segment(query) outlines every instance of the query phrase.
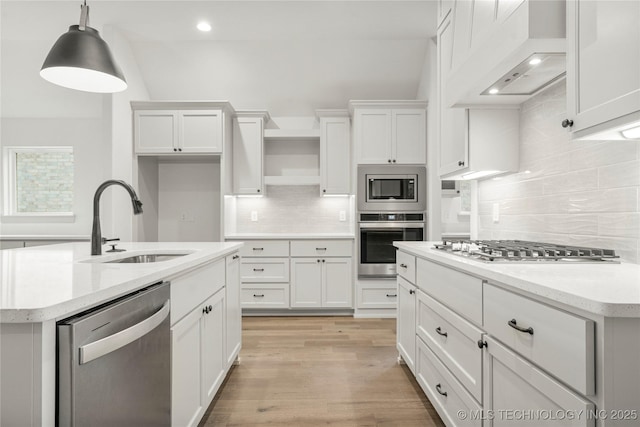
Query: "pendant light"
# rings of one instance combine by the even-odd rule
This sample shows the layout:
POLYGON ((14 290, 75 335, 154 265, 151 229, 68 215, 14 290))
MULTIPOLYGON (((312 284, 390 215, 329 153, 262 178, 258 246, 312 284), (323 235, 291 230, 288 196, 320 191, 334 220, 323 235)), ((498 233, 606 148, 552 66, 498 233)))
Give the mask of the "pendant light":
POLYGON ((81 8, 80 24, 70 26, 68 32, 60 36, 51 49, 45 60, 40 72, 41 77, 50 82, 63 87, 89 92, 106 93, 120 92, 127 88, 127 84, 121 69, 116 63, 107 44, 100 36, 98 31, 89 26, 89 8, 85 1, 81 8))

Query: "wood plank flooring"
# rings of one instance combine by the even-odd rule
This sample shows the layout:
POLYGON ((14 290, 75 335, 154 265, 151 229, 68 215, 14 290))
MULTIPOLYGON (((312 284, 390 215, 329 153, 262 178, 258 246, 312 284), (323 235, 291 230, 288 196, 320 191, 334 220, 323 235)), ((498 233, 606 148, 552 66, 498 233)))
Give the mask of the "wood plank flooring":
POLYGON ((397 364, 395 329, 395 319, 356 319, 349 317, 244 317, 243 322, 243 345, 240 365, 234 367, 199 426, 235 427, 242 426, 378 426, 427 427, 444 425, 406 366, 397 364))

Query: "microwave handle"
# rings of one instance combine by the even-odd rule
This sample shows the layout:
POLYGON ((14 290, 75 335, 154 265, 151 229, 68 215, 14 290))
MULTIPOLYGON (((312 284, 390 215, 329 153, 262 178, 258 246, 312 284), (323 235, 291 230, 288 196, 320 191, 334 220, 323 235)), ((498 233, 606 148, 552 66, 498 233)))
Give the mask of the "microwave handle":
POLYGON ((417 228, 425 228, 425 223, 408 223, 404 222, 390 223, 379 222, 377 223, 359 223, 359 228, 362 229, 372 230, 377 229, 383 230, 394 229, 417 228))

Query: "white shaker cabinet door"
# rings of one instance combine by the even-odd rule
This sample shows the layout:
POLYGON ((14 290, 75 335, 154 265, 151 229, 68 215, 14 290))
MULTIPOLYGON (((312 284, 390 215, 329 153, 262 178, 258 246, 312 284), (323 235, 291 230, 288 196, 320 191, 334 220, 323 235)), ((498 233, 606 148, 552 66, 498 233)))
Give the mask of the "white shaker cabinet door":
POLYGON ((178 129, 177 111, 147 110, 138 110, 134 112, 134 133, 135 151, 140 154, 149 153, 172 153, 177 151, 178 129))
POLYGON ((392 145, 392 163, 403 164, 417 164, 424 165, 426 162, 426 149, 427 145, 426 136, 426 110, 422 109, 394 109, 392 112, 392 128, 393 132, 392 145))
POLYGON ((397 320, 397 349, 410 370, 415 374, 416 340, 416 287, 398 275, 397 280, 398 291, 397 292, 398 297, 397 320))
POLYGON ((391 140, 392 128, 392 124, 391 109, 357 109, 355 113, 354 122, 354 128, 356 151, 356 159, 358 164, 383 164, 392 162, 391 140))
POLYGON ((226 325, 226 362, 228 366, 232 364, 240 351, 241 345, 242 324, 241 301, 240 268, 240 258, 238 254, 234 254, 226 257, 226 273, 225 294, 226 313, 225 317, 226 325))
POLYGON ((263 194, 263 123, 262 119, 249 117, 238 117, 234 119, 232 164, 233 170, 233 190, 235 194, 245 194, 258 195, 263 194))
POLYGON ((221 290, 204 302, 202 321, 203 322, 201 347, 203 355, 202 360, 203 372, 202 391, 203 407, 207 407, 213 398, 223 381, 226 364, 224 337, 225 321, 224 290, 221 290))
POLYGON ((321 169, 321 190, 322 194, 351 194, 351 170, 350 129, 348 117, 337 117, 335 118, 323 117, 320 119, 321 133, 321 153, 320 157, 321 169))
POLYGON ((321 307, 322 303, 322 289, 321 258, 291 258, 291 307, 321 307))
POLYGON ((352 258, 324 258, 321 260, 322 270, 322 307, 352 307, 352 296, 353 292, 352 279, 352 258))
POLYGON ((182 152, 201 153, 222 153, 222 115, 221 111, 213 110, 184 110, 178 112, 179 126, 179 139, 182 152))

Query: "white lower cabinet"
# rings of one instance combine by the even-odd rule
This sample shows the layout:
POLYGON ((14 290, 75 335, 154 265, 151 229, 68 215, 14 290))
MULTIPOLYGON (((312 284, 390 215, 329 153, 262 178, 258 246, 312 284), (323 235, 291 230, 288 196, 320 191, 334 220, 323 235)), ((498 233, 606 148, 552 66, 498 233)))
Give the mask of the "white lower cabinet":
POLYGON ((291 258, 291 307, 326 307, 347 308, 352 306, 352 258, 338 257, 336 258, 291 258))
POLYGON ((172 300, 171 336, 172 426, 176 427, 197 426, 209 405, 213 400, 241 347, 241 329, 239 256, 236 252, 222 259, 210 263, 171 280, 172 296, 176 303, 175 308, 172 300), (204 293, 208 287, 209 293, 204 293))
POLYGON ((396 327, 397 325, 397 348, 401 357, 410 369, 415 375, 416 337, 416 287, 398 275, 398 305, 396 327))
POLYGON ((515 353, 511 351, 491 337, 487 337, 484 390, 485 400, 484 407, 487 420, 486 426, 542 425, 565 426, 581 426, 585 427, 594 425, 594 404, 569 389, 515 353), (554 417, 546 420, 542 417, 554 417))
POLYGON ((448 370, 437 357, 420 338, 416 336, 416 379, 444 422, 448 426, 482 426, 482 420, 481 407, 448 370))

